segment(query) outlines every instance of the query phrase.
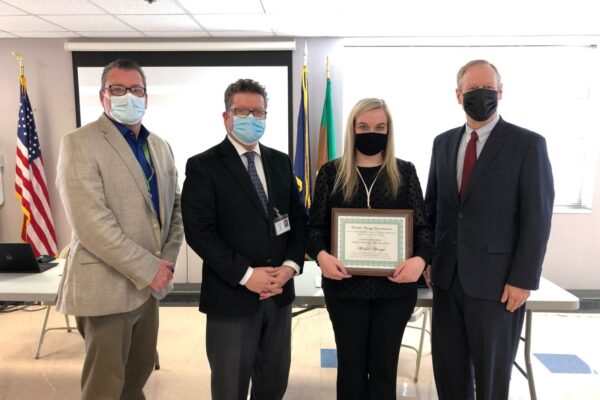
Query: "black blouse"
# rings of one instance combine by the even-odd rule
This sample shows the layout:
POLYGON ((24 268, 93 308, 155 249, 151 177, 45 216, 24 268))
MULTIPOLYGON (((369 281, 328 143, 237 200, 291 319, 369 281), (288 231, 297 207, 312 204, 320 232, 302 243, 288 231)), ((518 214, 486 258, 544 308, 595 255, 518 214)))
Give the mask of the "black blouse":
MULTIPOLYGON (((388 179, 383 169, 371 190, 370 201, 372 209, 413 209, 413 255, 422 257, 429 265, 432 257, 433 236, 432 229, 426 222, 422 190, 413 163, 398 159, 396 160, 401 179, 401 185, 396 195, 390 195, 386 189, 388 179)), ((310 215, 307 245, 307 252, 314 260, 321 249, 331 253, 331 208, 367 208, 367 196, 365 188, 359 177, 356 192, 352 200, 346 204, 343 198, 343 190, 338 190, 333 194, 333 188, 337 172, 337 159, 324 164, 318 173, 310 215)), ((354 276, 351 278, 338 281, 323 277, 323 289, 326 295, 336 297, 369 299, 387 297, 401 297, 416 293, 416 283, 406 283, 400 284, 389 281, 386 277, 354 276)), ((359 167, 360 172, 368 188, 372 184, 380 167, 359 167)))

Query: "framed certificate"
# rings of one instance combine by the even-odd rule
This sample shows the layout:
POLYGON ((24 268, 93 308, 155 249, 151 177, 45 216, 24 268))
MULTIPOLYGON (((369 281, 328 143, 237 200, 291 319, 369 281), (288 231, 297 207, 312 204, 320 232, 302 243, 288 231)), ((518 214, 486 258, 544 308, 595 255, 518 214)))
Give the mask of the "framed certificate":
POLYGON ((332 208, 332 228, 331 237, 332 253, 345 265, 348 272, 353 275, 391 276, 399 263, 412 256, 413 244, 413 210, 332 208))

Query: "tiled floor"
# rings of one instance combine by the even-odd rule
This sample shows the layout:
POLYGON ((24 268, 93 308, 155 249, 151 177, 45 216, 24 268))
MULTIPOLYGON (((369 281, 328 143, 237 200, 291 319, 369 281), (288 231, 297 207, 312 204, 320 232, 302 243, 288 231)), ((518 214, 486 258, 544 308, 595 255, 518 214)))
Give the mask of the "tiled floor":
MULTIPOLYGON (((0 400, 27 400, 31 399, 58 400, 78 399, 79 390, 79 376, 83 358, 83 341, 76 332, 54 331, 48 333, 39 361, 32 358, 44 315, 43 311, 31 312, 0 313, 0 400)), ((600 344, 600 314, 539 314, 534 314, 533 351, 537 356, 532 357, 539 400, 556 399, 600 400, 600 344)), ((162 307, 159 346, 161 369, 152 374, 146 388, 147 399, 210 399, 209 371, 204 348, 204 316, 194 307, 162 307)), ((293 350, 289 389, 286 396, 287 400, 324 400, 335 399, 335 383, 336 369, 330 367, 335 360, 333 335, 327 313, 324 309, 317 309, 293 318, 293 350)), ((416 355, 413 350, 402 348, 398 373, 398 399, 437 399, 431 368, 430 346, 426 339, 419 381, 416 385, 413 379, 416 355)), ((526 380, 515 369, 511 389, 511 399, 530 399, 526 380)), ((407 330, 404 342, 417 346, 420 333, 415 330, 407 330)), ((52 311, 50 325, 64 325, 64 317, 52 311)))

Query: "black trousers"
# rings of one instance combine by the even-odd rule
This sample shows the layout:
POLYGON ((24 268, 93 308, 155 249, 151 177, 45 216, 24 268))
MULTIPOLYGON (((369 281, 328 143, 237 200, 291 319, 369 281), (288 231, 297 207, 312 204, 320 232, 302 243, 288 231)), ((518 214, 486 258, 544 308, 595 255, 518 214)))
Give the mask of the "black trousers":
POLYGON ((399 352, 405 327, 414 309, 416 302, 416 292, 407 297, 396 298, 358 299, 337 298, 325 295, 326 304, 333 327, 337 349, 338 368, 337 377, 337 400, 381 400, 396 399, 396 380, 399 352))
POLYGON ((211 371, 211 391, 213 400, 246 400, 250 381, 252 379, 252 400, 282 400, 287 388, 291 357, 291 305, 280 308, 272 299, 263 300, 255 316, 232 318, 207 315, 206 336, 206 349, 211 371))
POLYGON ((525 306, 521 307, 513 313, 509 312, 501 302, 470 298, 464 292, 456 274, 450 288, 446 291, 434 286, 433 293, 432 338, 432 359, 437 392, 440 400, 474 399, 474 381, 476 385, 477 400, 508 399, 509 389, 512 367, 518 347, 525 313, 525 306))

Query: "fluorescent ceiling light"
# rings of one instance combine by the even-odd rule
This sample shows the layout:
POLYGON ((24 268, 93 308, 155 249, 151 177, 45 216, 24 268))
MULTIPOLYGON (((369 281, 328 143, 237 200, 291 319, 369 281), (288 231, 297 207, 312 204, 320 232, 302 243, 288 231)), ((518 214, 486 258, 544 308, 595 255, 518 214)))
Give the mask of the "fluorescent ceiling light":
POLYGON ((416 36, 412 37, 380 37, 376 38, 368 37, 363 37, 347 38, 343 40, 344 47, 387 47, 446 46, 450 47, 457 46, 540 46, 594 46, 600 44, 600 36, 544 36, 529 35, 531 36, 488 36, 484 37, 472 36, 438 36, 420 37, 416 36))
POLYGON ((251 41, 80 41, 66 41, 64 47, 66 51, 275 51, 296 50, 295 40, 251 41))

